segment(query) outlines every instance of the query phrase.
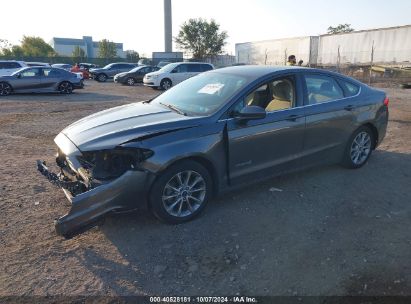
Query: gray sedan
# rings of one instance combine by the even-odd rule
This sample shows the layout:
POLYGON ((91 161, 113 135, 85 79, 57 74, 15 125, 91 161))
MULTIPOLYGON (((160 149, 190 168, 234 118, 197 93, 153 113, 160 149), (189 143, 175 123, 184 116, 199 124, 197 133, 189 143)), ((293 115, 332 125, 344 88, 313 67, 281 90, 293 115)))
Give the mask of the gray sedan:
POLYGON ((215 70, 201 74, 183 82, 150 101, 121 106, 97 113, 74 123, 62 131, 55 139, 58 149, 57 165, 62 169, 59 175, 50 171, 44 162, 37 161, 38 170, 53 183, 63 189, 72 204, 70 212, 56 221, 57 232, 66 237, 70 237, 91 226, 108 212, 134 209, 145 202, 157 218, 168 223, 180 223, 190 220, 199 215, 211 198, 219 193, 263 179, 321 164, 339 163, 348 168, 359 168, 365 164, 373 151, 382 141, 386 133, 389 101, 385 93, 342 75, 321 70, 295 67, 272 67, 240 66, 215 70))
POLYGON ((74 89, 80 89, 84 87, 82 78, 75 74, 62 69, 47 67, 32 67, 28 68, 23 68, 8 76, 4 76, 0 77, 0 96, 5 96, 14 93, 34 93, 55 92, 59 92, 65 94, 71 94, 74 89))

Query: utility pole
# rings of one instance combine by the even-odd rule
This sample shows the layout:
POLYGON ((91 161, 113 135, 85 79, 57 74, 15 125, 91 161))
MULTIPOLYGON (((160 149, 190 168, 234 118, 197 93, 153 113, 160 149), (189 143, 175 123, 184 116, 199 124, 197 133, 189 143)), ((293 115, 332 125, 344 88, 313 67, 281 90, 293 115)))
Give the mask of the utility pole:
POLYGON ((164 0, 164 25, 165 45, 165 52, 172 52, 172 15, 171 0, 164 0))

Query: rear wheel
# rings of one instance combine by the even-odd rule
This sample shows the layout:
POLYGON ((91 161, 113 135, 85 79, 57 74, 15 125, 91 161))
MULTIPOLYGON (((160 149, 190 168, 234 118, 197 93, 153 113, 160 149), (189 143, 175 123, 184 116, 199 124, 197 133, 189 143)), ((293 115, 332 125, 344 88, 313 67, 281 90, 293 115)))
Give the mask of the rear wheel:
POLYGON ((61 83, 58 88, 59 92, 63 94, 71 94, 73 91, 73 85, 69 82, 65 81, 61 83))
POLYGON ((160 86, 163 90, 167 90, 171 88, 172 87, 172 83, 170 79, 163 79, 160 84, 160 86))
POLYGON ((353 133, 348 142, 344 155, 342 164, 346 167, 354 169, 362 167, 367 161, 371 155, 373 147, 374 140, 374 135, 371 129, 366 126, 362 126, 353 133))
POLYGON ((165 222, 174 224, 186 222, 197 216, 205 207, 210 197, 212 185, 210 175, 207 169, 198 163, 190 160, 187 160, 173 165, 164 172, 155 182, 151 190, 149 198, 151 210, 156 217, 165 222))
POLYGON ((136 82, 134 78, 130 77, 126 80, 127 85, 132 86, 136 83, 134 82, 136 82))
POLYGON ((0 85, 0 96, 5 96, 10 95, 12 91, 12 87, 7 83, 5 82, 1 82, 0 85))
POLYGON ((104 74, 98 74, 96 78, 97 80, 97 81, 101 82, 105 82, 106 81, 108 77, 104 74))

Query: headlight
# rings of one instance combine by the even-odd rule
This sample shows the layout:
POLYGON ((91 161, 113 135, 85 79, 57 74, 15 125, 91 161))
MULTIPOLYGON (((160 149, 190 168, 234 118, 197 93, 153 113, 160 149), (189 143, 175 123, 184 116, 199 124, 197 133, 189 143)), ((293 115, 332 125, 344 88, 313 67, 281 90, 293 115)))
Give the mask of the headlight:
POLYGON ((100 180, 116 178, 120 176, 128 170, 134 170, 138 169, 140 163, 152 156, 154 152, 148 149, 118 148, 119 149, 96 151, 84 152, 82 156, 78 158, 84 169, 88 171, 89 175, 94 179, 100 179, 100 180))

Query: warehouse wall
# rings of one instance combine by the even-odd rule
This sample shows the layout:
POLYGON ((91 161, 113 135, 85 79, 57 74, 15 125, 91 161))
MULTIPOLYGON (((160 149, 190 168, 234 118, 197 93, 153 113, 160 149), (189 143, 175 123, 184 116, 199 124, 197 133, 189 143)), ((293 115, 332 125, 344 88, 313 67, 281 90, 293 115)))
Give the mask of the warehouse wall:
POLYGON ((370 64, 371 60, 371 55, 374 43, 374 58, 373 62, 376 64, 392 64, 411 63, 411 25, 405 26, 353 32, 344 34, 313 36, 240 43, 236 44, 236 60, 238 63, 266 65, 284 65, 286 61, 286 57, 292 54, 296 55, 297 61, 301 59, 304 60, 304 65, 321 65, 354 64, 370 64))

